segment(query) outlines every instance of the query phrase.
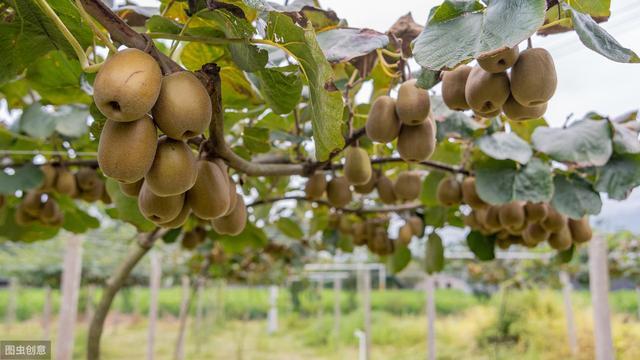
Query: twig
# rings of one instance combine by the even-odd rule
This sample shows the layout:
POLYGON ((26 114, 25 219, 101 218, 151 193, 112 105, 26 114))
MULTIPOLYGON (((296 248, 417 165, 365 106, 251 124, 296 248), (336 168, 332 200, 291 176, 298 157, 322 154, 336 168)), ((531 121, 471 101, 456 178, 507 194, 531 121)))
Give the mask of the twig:
POLYGON ((312 200, 308 199, 303 196, 284 196, 282 197, 258 200, 247 205, 247 207, 255 207, 263 205, 272 204, 277 202, 290 200, 310 202, 322 206, 332 207, 341 212, 362 214, 369 213, 378 213, 397 212, 421 208, 424 206, 419 203, 412 203, 388 206, 365 208, 336 208, 327 201, 325 200, 312 200))

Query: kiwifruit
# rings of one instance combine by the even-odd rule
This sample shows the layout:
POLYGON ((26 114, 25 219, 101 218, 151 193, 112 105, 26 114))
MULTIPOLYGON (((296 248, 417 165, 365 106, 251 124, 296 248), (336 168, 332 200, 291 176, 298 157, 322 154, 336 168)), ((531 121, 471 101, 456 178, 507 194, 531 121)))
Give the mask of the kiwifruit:
POLYGON ((332 229, 337 229, 339 225, 340 221, 340 214, 336 213, 337 212, 333 212, 329 214, 328 223, 328 227, 332 229))
POLYGON ((545 113, 547 109, 547 103, 544 103, 529 107, 519 104, 511 95, 503 106, 502 110, 506 116, 510 119, 515 121, 519 121, 538 118, 542 117, 545 113))
POLYGON ((357 222, 353 224, 352 229, 352 237, 354 245, 359 246, 365 245, 367 241, 366 234, 366 226, 364 222, 357 222))
POLYGON ((106 185, 104 181, 100 181, 101 192, 102 194, 101 199, 100 199, 105 205, 112 204, 112 199, 108 192, 106 188, 106 185))
POLYGON ((64 167, 59 167, 57 173, 55 189, 58 193, 68 195, 72 197, 76 196, 77 192, 77 185, 76 180, 74 174, 64 167))
POLYGON ((145 177, 145 183, 156 195, 163 196, 170 196, 183 193, 191 188, 196 181, 198 172, 197 163, 196 159, 191 149, 185 142, 168 138, 164 138, 158 141, 158 145, 155 157, 152 165, 145 177))
POLYGON ((454 110, 461 111, 470 109, 465 96, 465 91, 466 83, 470 73, 473 68, 467 65, 461 65, 451 71, 444 72, 442 78, 442 95, 444 103, 451 109, 454 110))
POLYGON ((93 87, 93 98, 98 109, 110 120, 122 122, 131 121, 141 118, 152 109, 159 95, 162 81, 162 73, 158 64, 149 54, 137 49, 125 49, 111 56, 104 62, 96 76, 93 87))
POLYGON ((230 212, 234 210, 238 199, 236 185, 231 176, 227 176, 228 189, 229 199, 229 209, 227 213, 225 213, 225 216, 229 214, 230 212))
POLYGON ((370 160, 366 150, 359 147, 349 146, 346 150, 344 169, 343 169, 345 178, 349 181, 350 184, 359 185, 364 185, 369 181, 372 175, 372 169, 370 160))
POLYGON ((241 233, 244 229, 246 225, 247 217, 246 207, 242 196, 236 193, 236 204, 233 210, 229 214, 211 221, 213 229, 218 233, 224 235, 230 235, 235 236, 241 233))
POLYGON ((335 207, 340 208, 344 207, 350 203, 352 199, 352 195, 349 187, 349 183, 345 177, 334 177, 327 185, 327 197, 330 204, 335 207))
POLYGON ((187 201, 185 201, 181 210, 179 214, 175 218, 171 220, 166 222, 158 223, 159 226, 166 228, 178 228, 185 224, 191 213, 191 209, 187 201))
POLYGON ((420 195, 422 184, 420 176, 416 173, 411 171, 406 171, 401 173, 400 173, 394 185, 394 192, 397 198, 404 201, 409 201, 417 199, 420 195))
POLYGON ((548 210, 546 203, 535 203, 527 202, 525 205, 526 218, 528 222, 540 222, 544 220, 547 216, 548 210))
POLYGON ((476 219, 476 221, 483 230, 488 231, 490 230, 485 225, 487 214, 487 207, 484 208, 474 209, 473 213, 476 219))
POLYGON ((384 95, 377 98, 374 102, 369 112, 365 127, 367 137, 375 142, 388 143, 394 140, 399 135, 401 124, 396 113, 396 104, 395 100, 388 96, 384 95))
POLYGON ((103 194, 103 187, 101 184, 102 180, 98 179, 99 182, 97 183, 91 188, 87 190, 83 190, 79 193, 79 197, 83 200, 89 202, 95 202, 101 199, 103 194))
POLYGON ((352 228, 352 223, 348 216, 343 215, 342 213, 339 217, 338 225, 338 229, 341 233, 346 234, 351 234, 352 228))
POLYGON ((526 229, 522 232, 522 237, 526 245, 527 244, 537 244, 542 242, 547 241, 551 233, 545 229, 538 223, 532 223, 527 225, 526 229))
POLYGON ((463 217, 463 223, 467 226, 473 229, 477 229, 481 226, 480 225, 477 221, 475 215, 475 211, 473 211, 463 217))
POLYGON ((398 91, 398 98, 396 102, 396 112, 399 119, 404 125, 417 125, 425 121, 430 112, 431 107, 429 94, 427 90, 417 87, 417 79, 410 79, 401 84, 398 91))
POLYGON ((557 85, 557 76, 553 59, 547 50, 540 48, 533 48, 525 50, 521 53, 518 60, 511 70, 511 94, 519 104, 530 107, 539 105, 548 102, 552 97, 555 92, 557 85))
POLYGON ((107 120, 102 130, 98 147, 98 162, 103 174, 123 183, 132 183, 142 179, 149 170, 155 157, 157 146, 157 130, 152 120, 148 115, 144 116, 135 121, 123 123, 107 120))
POLYGON ((484 224, 489 230, 496 231, 504 227, 500 221, 499 212, 500 214, 500 206, 490 206, 486 208, 486 212, 484 224))
POLYGON ((572 239, 571 232, 568 226, 564 226, 562 229, 557 232, 551 233, 548 240, 549 245, 554 249, 561 251, 570 248, 572 244, 572 239))
POLYGON ((354 191, 360 194, 368 194, 372 192, 376 187, 377 182, 378 178, 378 173, 377 171, 373 171, 370 178, 368 182, 362 185, 354 185, 354 191))
POLYGON ((413 235, 413 230, 410 224, 409 223, 405 223, 404 225, 400 227, 398 234, 398 241, 404 245, 408 245, 411 241, 414 234, 413 235))
POLYGON ((393 189, 393 182, 389 178, 382 174, 378 179, 376 187, 380 201, 385 204, 393 204, 398 200, 393 189))
POLYGON ((305 192, 306 198, 312 200, 316 200, 321 199, 327 187, 327 182, 324 173, 319 172, 310 176, 305 186, 305 192))
POLYGON ((446 206, 450 206, 459 205, 462 199, 462 193, 461 184, 453 176, 449 176, 442 179, 439 183, 437 187, 436 196, 438 200, 442 205, 446 206))
POLYGON ((558 232, 567 225, 567 217, 559 212, 551 206, 547 206, 547 215, 544 220, 542 220, 541 224, 544 228, 550 232, 555 233, 553 232, 558 232))
POLYGON ((143 216, 154 223, 165 223, 174 219, 178 216, 184 205, 185 197, 183 193, 176 195, 163 197, 156 194, 150 189, 146 181, 142 185, 138 198, 138 207, 143 216))
POLYGON ((204 160, 197 160, 197 179, 194 185, 187 191, 186 200, 195 215, 203 219, 213 219, 222 216, 229 211, 230 202, 228 182, 228 175, 222 171, 216 163, 204 160))
POLYGON ((418 237, 423 237, 425 228, 423 220, 419 217, 414 215, 414 216, 409 217, 409 219, 407 219, 407 222, 411 227, 413 234, 418 237))
POLYGON ((511 245, 512 244, 509 238, 497 238, 496 240, 496 244, 499 248, 503 250, 507 250, 511 245))
POLYGON ((178 140, 186 140, 202 134, 210 124, 212 109, 211 101, 207 91, 199 80, 193 73, 186 71, 179 71, 163 77, 160 93, 152 111, 154 120, 160 130, 169 137, 178 140))
POLYGON ((578 243, 583 243, 589 241, 592 237, 592 230, 589 222, 589 218, 586 216, 578 220, 572 219, 568 219, 568 226, 570 230, 573 242, 578 243))
POLYGON ((477 193, 476 188, 475 177, 467 177, 463 180, 462 187, 462 191, 463 199, 464 203, 475 209, 479 208, 483 208, 487 206, 486 202, 481 199, 477 193))
POLYGON ((510 87, 509 82, 509 78, 505 72, 494 74, 490 73, 479 67, 474 67, 468 77, 465 89, 465 96, 470 108, 479 113, 484 114, 490 113, 501 109, 509 96, 510 87))
POLYGON ((122 183, 120 182, 118 183, 121 191, 128 197, 137 198, 140 192, 140 190, 144 182, 144 178, 141 178, 141 179, 135 182, 131 183, 122 183))
POLYGON ((54 214, 52 218, 42 222, 48 226, 57 227, 62 226, 64 222, 64 215, 62 211, 58 210, 54 214))
POLYGON ((192 250, 196 248, 200 243, 203 243, 206 237, 206 231, 201 227, 197 227, 192 230, 185 233, 184 234, 181 241, 181 246, 185 249, 192 250))
POLYGON ((57 213, 61 211, 58 204, 54 199, 50 198, 48 198, 46 202, 43 204, 41 212, 40 211, 39 217, 42 221, 46 223, 51 221, 55 218, 57 213))
POLYGON ((499 214, 500 223, 505 227, 515 229, 521 228, 526 222, 524 204, 518 201, 515 201, 510 203, 505 204, 500 207, 499 214))
POLYGON ((479 66, 489 73, 500 73, 505 71, 514 65, 518 59, 519 55, 519 48, 517 45, 512 48, 505 47, 492 51, 480 54, 477 60, 479 66))
POLYGON ((28 191, 22 200, 22 209, 28 214, 33 217, 39 217, 42 210, 42 203, 41 201, 42 193, 35 191, 28 191))
POLYGON ((14 216, 14 219, 17 225, 22 226, 27 226, 32 224, 36 222, 37 221, 37 217, 35 217, 26 212, 22 203, 17 206, 14 216))
POLYGON ((496 109, 496 110, 489 112, 483 112, 473 111, 474 115, 477 117, 475 118, 486 118, 486 119, 495 117, 501 114, 501 109, 496 109))
POLYGON ((435 150, 436 144, 436 139, 435 134, 436 132, 434 120, 429 119, 428 120, 415 126, 403 125, 401 128, 397 143, 397 149, 401 157, 406 161, 413 161, 418 162, 429 158, 435 150))
POLYGON ((42 165, 40 169, 43 173, 43 182, 39 188, 42 192, 48 192, 54 190, 56 180, 57 172, 56 168, 52 165, 47 163, 42 165))
POLYGON ((75 175, 78 188, 83 191, 91 190, 99 183, 100 179, 95 170, 87 167, 83 167, 78 170, 75 175))

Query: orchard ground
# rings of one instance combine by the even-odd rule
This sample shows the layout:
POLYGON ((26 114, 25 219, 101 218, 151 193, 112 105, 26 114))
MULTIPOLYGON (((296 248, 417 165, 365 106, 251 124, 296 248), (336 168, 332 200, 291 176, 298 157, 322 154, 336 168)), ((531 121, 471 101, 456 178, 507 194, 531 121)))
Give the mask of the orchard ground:
MULTIPOLYGON (((269 292, 267 288, 247 288, 225 287, 215 283, 204 292, 202 307, 204 314, 200 321, 196 320, 197 306, 192 306, 187 329, 186 359, 250 359, 254 360, 335 359, 356 359, 358 346, 354 332, 362 326, 362 315, 358 293, 344 290, 341 295, 342 316, 339 335, 333 331, 333 290, 318 291, 311 288, 300 293, 300 307, 294 312, 289 292, 284 288, 280 289, 278 301, 279 329, 275 334, 268 334, 266 317, 269 307, 269 292)), ((485 298, 449 290, 438 290, 436 297, 437 302, 436 339, 439 359, 557 359, 570 357, 561 294, 557 290, 510 290, 485 298)), ((424 315, 424 292, 410 290, 388 290, 372 292, 372 359, 423 359, 426 349, 426 319, 424 315)), ((148 292, 146 288, 130 288, 119 295, 107 323, 102 346, 104 359, 140 359, 145 357, 147 333, 148 292)), ((640 324, 636 293, 632 291, 618 291, 610 293, 614 345, 618 359, 640 359, 640 324)), ((24 339, 42 336, 41 314, 44 296, 43 289, 21 288, 17 300, 17 321, 8 328, 5 323, 0 329, 0 337, 4 339, 24 339)), ((181 288, 163 288, 160 294, 160 315, 156 338, 156 359, 172 359, 179 325, 177 320, 181 288)), ((576 291, 573 296, 579 347, 578 359, 593 359, 592 316, 588 292, 576 291)), ((86 287, 81 297, 80 316, 76 337, 74 358, 82 358, 86 351, 87 322, 85 318, 87 299, 86 287)), ((0 293, 0 314, 6 319, 7 290, 0 293)), ((54 314, 57 310, 59 293, 53 291, 54 314)), ((56 322, 54 317, 51 327, 55 339, 56 322)), ((100 293, 94 293, 94 299, 98 299, 100 293)))

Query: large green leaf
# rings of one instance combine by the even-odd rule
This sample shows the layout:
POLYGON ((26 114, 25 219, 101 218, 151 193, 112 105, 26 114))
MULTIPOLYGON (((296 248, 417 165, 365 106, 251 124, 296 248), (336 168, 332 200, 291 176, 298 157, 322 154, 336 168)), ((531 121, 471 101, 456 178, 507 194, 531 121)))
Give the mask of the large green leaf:
POLYGON ((444 120, 437 123, 437 138, 439 142, 449 137, 460 137, 464 138, 471 137, 475 131, 481 128, 481 125, 462 112, 457 111, 448 115, 444 120))
POLYGON ((609 197, 616 200, 625 200, 629 194, 636 186, 640 185, 640 155, 625 154, 627 155, 614 155, 606 165, 597 169, 597 180, 595 184, 595 189, 600 192, 604 192, 608 193, 609 197))
POLYGON ((479 260, 483 261, 487 261, 495 259, 495 238, 492 236, 488 237, 483 235, 479 232, 475 231, 471 231, 467 236, 467 244, 469 248, 479 260))
POLYGON ((62 135, 69 137, 79 137, 88 132, 87 118, 89 114, 89 110, 84 108, 73 106, 61 106, 52 111, 43 107, 41 103, 35 102, 25 109, 19 120, 19 129, 30 136, 41 139, 45 139, 52 135, 55 130, 62 135))
POLYGON ((498 160, 506 160, 508 159, 516 161, 522 164, 527 164, 533 153, 528 143, 519 137, 514 133, 497 132, 490 135, 483 136, 476 140, 476 145, 487 155, 498 160))
POLYGON ((269 130, 265 128, 255 127, 245 127, 243 133, 243 143, 248 150, 253 153, 264 153, 268 152, 271 148, 270 141, 269 130))
POLYGON ((607 32, 601 27, 597 23, 591 16, 580 12, 574 9, 569 8, 574 28, 583 44, 588 48, 616 62, 627 63, 639 63, 640 59, 636 53, 629 49, 624 47, 607 32))
POLYGON ((282 217, 276 221, 276 227, 285 235, 291 238, 295 239, 299 239, 303 238, 304 234, 303 230, 297 222, 289 218, 282 217))
POLYGON ((222 236, 215 234, 210 237, 215 240, 220 241, 226 253, 233 254, 242 253, 245 249, 250 248, 256 249, 264 247, 269 241, 263 229, 257 227, 252 223, 248 221, 243 231, 239 234, 235 236, 226 235, 222 236))
POLYGON ((440 236, 433 231, 429 236, 427 240, 426 246, 425 261, 425 269, 428 274, 431 274, 440 272, 443 270, 445 262, 444 252, 444 248, 442 240, 440 236))
MULTIPOLYGON (((61 50, 71 57, 75 57, 74 51, 62 34, 55 26, 53 22, 43 13, 34 0, 4 0, 4 2, 15 10, 15 18, 10 22, 0 21, 0 76, 0 84, 4 83, 22 72, 28 65, 32 64, 41 56, 52 50, 61 50)), ((84 48, 91 46, 93 37, 91 30, 84 24, 76 8, 70 0, 46 0, 59 16, 63 22, 84 48)))
POLYGON ((43 174, 39 167, 28 162, 27 164, 14 168, 11 176, 5 171, 0 170, 0 194, 12 194, 19 190, 29 190, 38 187, 42 183, 44 175, 43 174))
POLYGON ((64 222, 62 226, 65 230, 78 234, 84 233, 91 229, 97 228, 101 225, 97 218, 91 216, 83 210, 80 209, 72 199, 67 196, 58 196, 56 200, 64 214, 64 222))
POLYGON ((108 213, 111 217, 126 221, 137 227, 139 231, 144 232, 152 231, 156 226, 145 218, 140 212, 137 203, 137 199, 128 197, 121 191, 117 182, 111 179, 107 179, 106 184, 106 189, 116 208, 109 209, 108 213))
POLYGON ((428 207, 432 207, 441 206, 436 196, 438 184, 446 175, 445 173, 437 171, 432 171, 427 175, 423 181, 422 185, 422 189, 420 195, 420 199, 422 204, 428 207))
POLYGON ((188 70, 195 71, 199 70, 205 64, 218 61, 225 53, 224 47, 195 42, 191 42, 184 46, 180 54, 180 59, 182 63, 188 70))
POLYGON ((262 96, 273 111, 278 114, 286 114, 291 112, 300 101, 302 86, 302 82, 298 73, 287 73, 278 68, 267 68, 255 73, 258 83, 258 87, 262 96))
POLYGON ((515 162, 507 160, 502 161, 494 160, 488 160, 477 163, 475 167, 476 179, 476 188, 479 196, 485 201, 491 204, 502 204, 518 200, 523 201, 540 202, 549 201, 553 194, 553 185, 551 168, 541 160, 537 158, 532 158, 527 165, 522 166, 518 166, 515 162))
POLYGON ((445 68, 452 68, 466 60, 477 57, 482 53, 505 47, 512 47, 534 34, 544 21, 546 2, 542 0, 492 0, 485 9, 481 9, 477 2, 463 2, 447 0, 438 8, 432 11, 429 21, 423 31, 415 41, 413 51, 416 60, 421 66, 434 70, 441 70, 445 68))
POLYGON ((567 0, 566 2, 574 9, 582 13, 588 14, 592 16, 602 17, 606 17, 610 15, 611 0, 567 0))
POLYGON ((317 41, 328 61, 335 63, 348 61, 354 58, 366 55, 380 48, 386 47, 389 42, 388 36, 371 29, 341 28, 330 29, 317 34, 317 41))
POLYGON ((269 12, 266 38, 279 46, 292 56, 296 58, 309 85, 310 104, 316 157, 320 162, 327 159, 330 153, 344 146, 344 139, 342 134, 343 102, 342 96, 333 83, 334 75, 331 67, 317 43, 315 32, 309 23, 305 29, 295 24, 289 16, 275 12, 269 12))
POLYGON ((532 136, 532 141, 535 149, 548 155, 555 160, 563 162, 571 162, 583 165, 591 165, 600 166, 606 164, 612 153, 612 136, 610 127, 608 121, 586 119, 575 122, 565 129, 559 128, 537 127, 532 136))
POLYGON ((45 226, 38 223, 31 224, 27 226, 21 226, 15 223, 15 208, 7 208, 4 222, 0 223, 0 239, 5 239, 11 241, 16 241, 31 242, 53 238, 59 232, 60 227, 45 226))
POLYGON ((411 251, 409 250, 407 246, 400 244, 396 243, 396 247, 392 256, 390 257, 391 271, 394 275, 404 270, 408 266, 411 261, 412 257, 411 251))
POLYGON ((554 179, 554 185, 555 191, 551 203, 554 208, 560 212, 574 219, 579 219, 587 215, 596 215, 601 211, 602 203, 600 196, 593 188, 592 185, 585 180, 576 176, 569 176, 557 175, 554 179))
POLYGON ((532 134, 533 134, 536 128, 544 126, 544 127, 548 127, 548 124, 544 118, 532 119, 525 121, 514 121, 507 118, 503 116, 502 120, 507 122, 512 132, 513 132, 526 141, 531 141, 532 134))
POLYGON ((621 154, 635 154, 640 153, 640 142, 638 139, 638 132, 629 128, 623 124, 618 123, 611 121, 614 130, 613 141, 613 148, 616 153, 621 154))
POLYGON ((34 90, 42 97, 41 102, 56 105, 76 103, 91 104, 91 98, 81 87, 81 82, 82 70, 78 61, 74 58, 70 58, 61 51, 53 51, 40 58, 28 67, 26 77, 34 90))

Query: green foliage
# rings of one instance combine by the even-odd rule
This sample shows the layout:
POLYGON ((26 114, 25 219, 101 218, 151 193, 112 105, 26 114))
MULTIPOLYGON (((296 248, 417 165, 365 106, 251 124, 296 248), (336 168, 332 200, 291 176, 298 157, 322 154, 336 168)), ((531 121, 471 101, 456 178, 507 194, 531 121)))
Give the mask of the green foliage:
POLYGON ((140 212, 137 204, 137 200, 126 196, 120 189, 118 184, 115 180, 107 179, 106 184, 106 189, 116 207, 107 210, 107 213, 114 218, 123 220, 137 227, 142 232, 147 232, 154 229, 155 225, 146 219, 140 212))
POLYGON ((551 203, 554 208, 560 212, 574 219, 579 219, 587 215, 595 215, 599 213, 602 206, 602 202, 600 196, 586 180, 575 176, 566 177, 558 174, 554 179, 554 186, 556 190, 551 203))
POLYGON ((0 171, 0 194, 12 194, 19 190, 28 190, 40 186, 43 180, 43 175, 38 166, 29 163, 13 169, 13 174, 11 175, 4 171, 0 171))
POLYGON ((444 250, 443 243, 441 237, 437 233, 433 232, 428 236, 427 240, 425 258, 425 269, 428 274, 431 274, 441 272, 444 268, 445 263, 444 250))
POLYGON ((482 261, 487 261, 495 259, 495 236, 486 236, 476 231, 471 231, 467 236, 467 244, 470 250, 475 254, 478 259, 482 261))
POLYGON ((479 196, 485 201, 491 204, 502 204, 517 200, 536 202, 546 201, 550 200, 554 191, 552 179, 552 169, 544 162, 537 158, 532 158, 527 165, 521 166, 512 161, 507 160, 501 161, 491 159, 476 163, 476 186, 479 196))
POLYGON ((514 133, 497 132, 490 135, 486 135, 481 137, 476 140, 476 144, 482 152, 494 159, 501 160, 506 160, 508 159, 516 161, 522 164, 526 164, 531 158, 533 154, 529 144, 514 133))

